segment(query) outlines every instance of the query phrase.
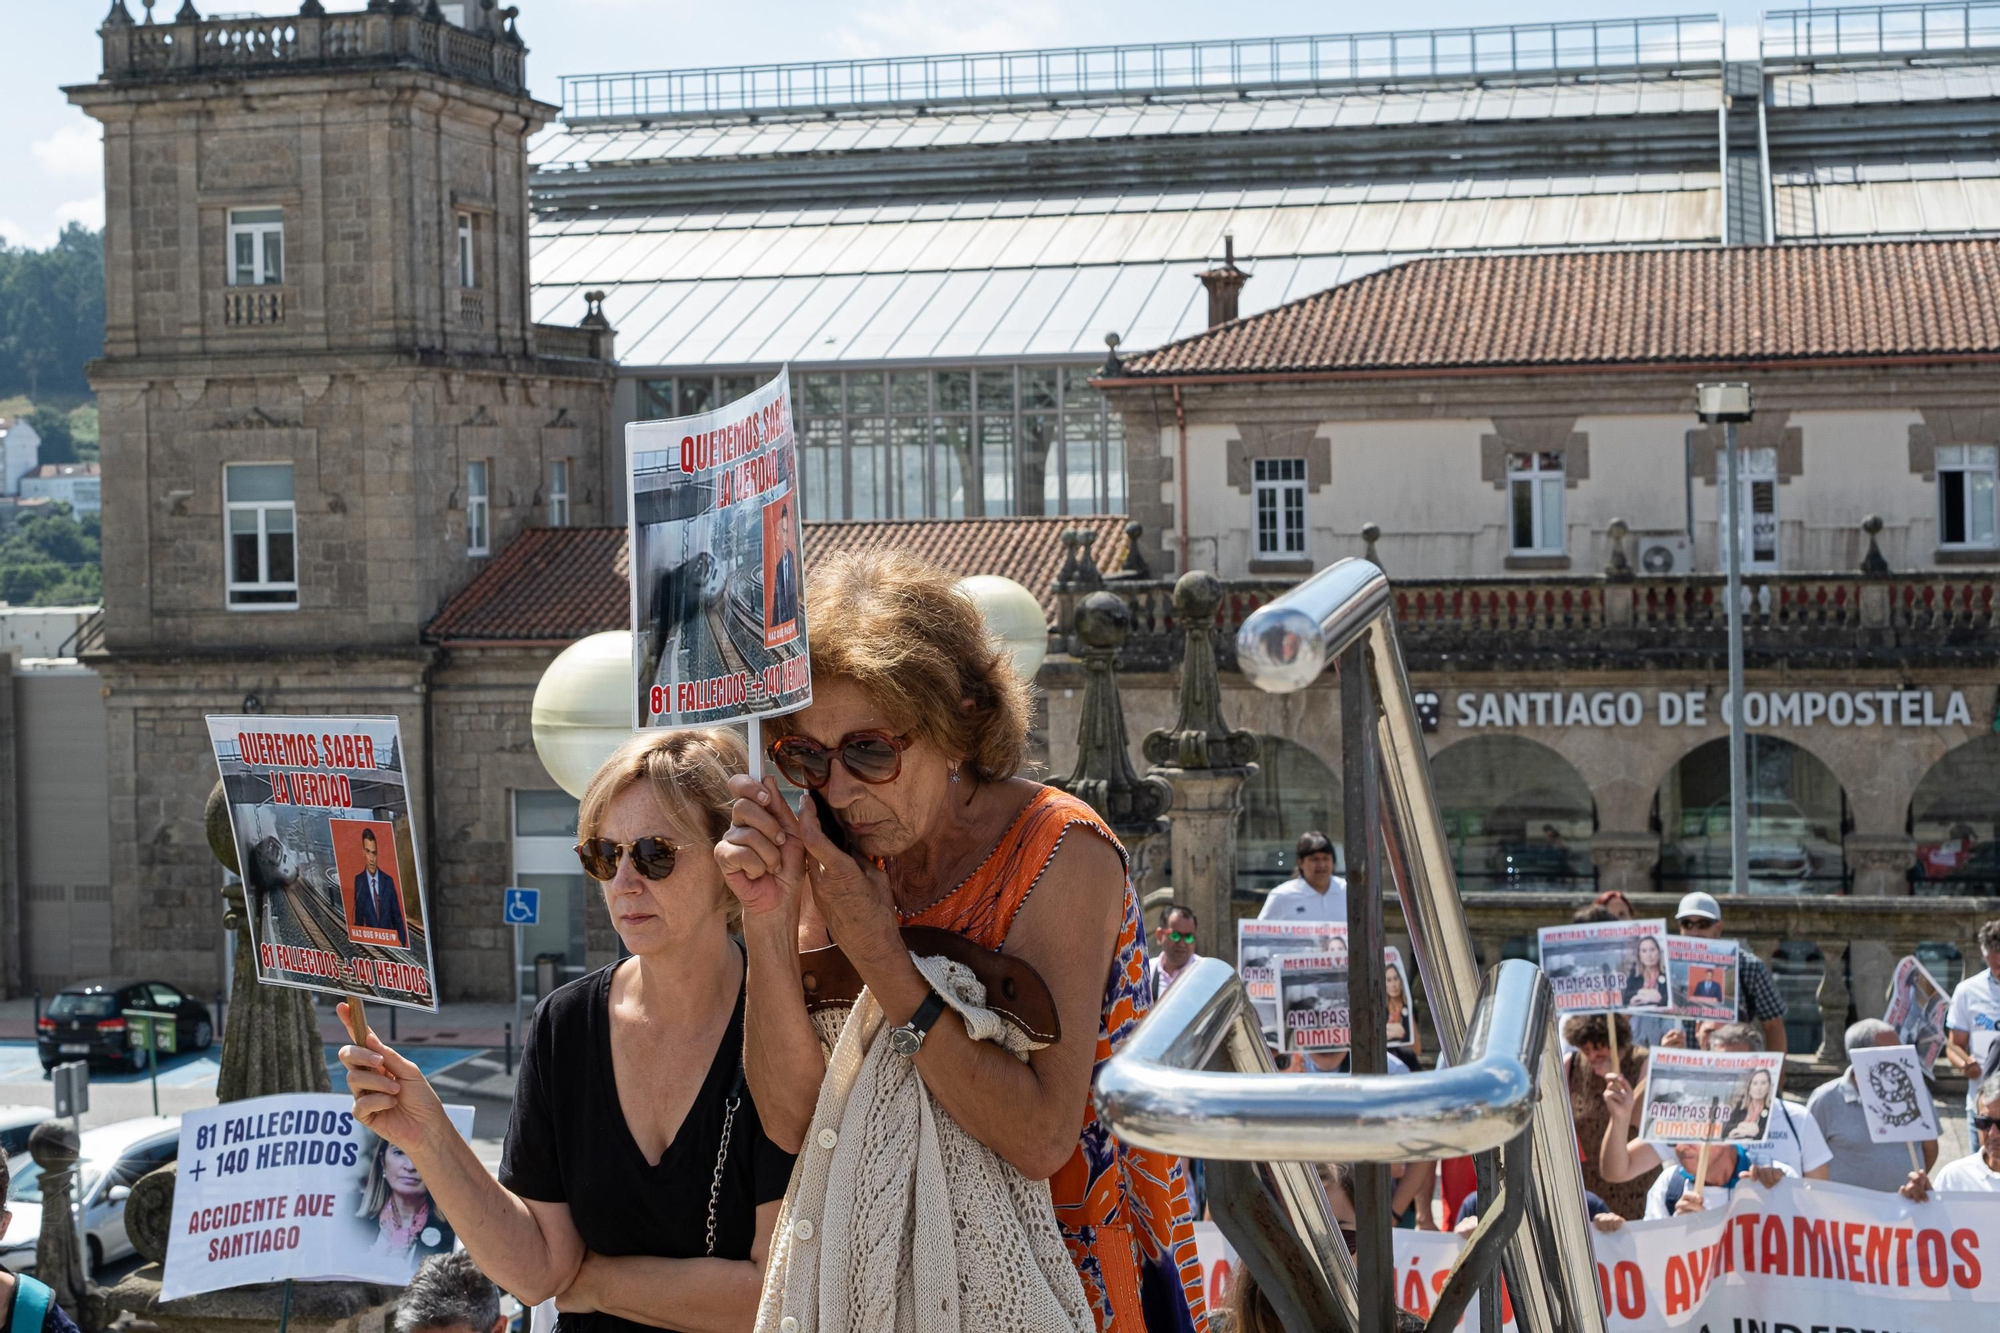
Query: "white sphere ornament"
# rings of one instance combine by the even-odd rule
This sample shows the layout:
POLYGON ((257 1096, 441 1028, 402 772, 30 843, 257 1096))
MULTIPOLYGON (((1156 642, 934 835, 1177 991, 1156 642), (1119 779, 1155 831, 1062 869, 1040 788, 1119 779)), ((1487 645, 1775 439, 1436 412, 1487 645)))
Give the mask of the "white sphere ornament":
POLYGON ((617 747, 633 734, 633 664, 631 631, 619 630, 594 634, 569 645, 545 670, 536 688, 531 711, 531 730, 535 748, 545 770, 564 791, 579 799, 599 767, 617 747))
POLYGON ((984 574, 962 578, 956 586, 979 607, 991 638, 1011 656, 1017 671, 1024 680, 1032 682, 1047 654, 1049 635, 1045 613, 1038 599, 1024 585, 1003 576, 984 574))

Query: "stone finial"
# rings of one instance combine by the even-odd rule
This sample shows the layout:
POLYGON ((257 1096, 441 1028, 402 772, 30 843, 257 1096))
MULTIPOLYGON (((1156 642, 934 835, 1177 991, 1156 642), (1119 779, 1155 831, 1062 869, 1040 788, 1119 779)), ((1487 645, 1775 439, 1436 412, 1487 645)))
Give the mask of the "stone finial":
POLYGON ((1363 524, 1359 531, 1365 543, 1364 558, 1381 568, 1381 560, 1377 551, 1377 544, 1381 535, 1381 530, 1377 524, 1371 521, 1363 524))
POLYGON ((1860 566, 1860 573, 1870 576, 1888 576, 1891 572, 1890 567, 1879 549, 1877 538, 1884 526, 1882 517, 1871 514, 1864 518, 1861 527, 1868 537, 1868 548, 1860 566))
POLYGON ((1117 351, 1122 338, 1115 331, 1104 334, 1104 341, 1108 349, 1106 358, 1099 371, 1100 375, 1109 378, 1117 377, 1123 375, 1123 367, 1117 351))
POLYGON ((1171 729, 1155 729, 1144 739, 1144 754, 1151 765, 1187 769, 1236 769, 1252 763, 1257 749, 1253 733, 1229 728, 1221 709, 1221 690, 1214 645, 1215 621, 1223 596, 1222 583, 1207 571, 1192 570, 1177 580, 1173 596, 1176 613, 1185 635, 1177 724, 1171 729))
POLYGON ((91 1333, 104 1327, 102 1293, 85 1279, 71 1207, 79 1155, 79 1136, 68 1121, 52 1119, 37 1125, 29 1137, 28 1151, 41 1172, 38 1179, 42 1205, 42 1222, 36 1248, 36 1276, 54 1290, 57 1301, 85 1333, 91 1333))
POLYGON ((303 0, 300 10, 301 17, 322 17, 327 13, 321 0, 303 0))
POLYGON ((1051 779, 1048 784, 1083 799, 1102 815, 1129 847, 1135 837, 1159 832, 1172 799, 1172 788, 1159 776, 1140 777, 1131 763, 1128 736, 1115 673, 1116 657, 1132 626, 1131 610, 1121 596, 1101 590, 1090 593, 1077 606, 1073 622, 1086 676, 1078 727, 1076 768, 1069 776, 1051 779))
POLYGON ((1620 582, 1629 581, 1634 578, 1634 571, 1625 553, 1624 542, 1631 529, 1623 518, 1612 518, 1607 530, 1611 541, 1611 553, 1603 574, 1608 580, 1620 582))
POLYGON ((133 27, 134 22, 123 0, 111 0, 110 8, 100 27, 133 27))
POLYGON ((1068 586, 1076 581, 1079 571, 1078 550, 1080 546, 1080 534, 1077 528, 1066 528, 1061 531, 1060 540, 1064 550, 1064 562, 1057 576, 1056 582, 1060 586, 1068 586))
POLYGON ((427 22, 442 23, 446 21, 445 17, 438 0, 426 0, 422 16, 427 22))
POLYGON ((1125 526, 1127 545, 1120 572, 1135 578, 1151 578, 1151 572, 1144 556, 1141 541, 1144 530, 1142 523, 1130 521, 1125 526))
POLYGON ((183 24, 193 24, 201 22, 201 17, 192 0, 184 0, 175 17, 175 22, 183 24))
POLYGON ((1075 531, 1078 539, 1078 566, 1075 580, 1080 587, 1101 588, 1103 584, 1103 576, 1095 561, 1093 547, 1098 535, 1094 528, 1080 528, 1075 531))
POLYGON ((579 322, 579 327, 608 329, 612 326, 601 308, 607 293, 601 290, 587 291, 584 295, 587 305, 587 313, 579 322))

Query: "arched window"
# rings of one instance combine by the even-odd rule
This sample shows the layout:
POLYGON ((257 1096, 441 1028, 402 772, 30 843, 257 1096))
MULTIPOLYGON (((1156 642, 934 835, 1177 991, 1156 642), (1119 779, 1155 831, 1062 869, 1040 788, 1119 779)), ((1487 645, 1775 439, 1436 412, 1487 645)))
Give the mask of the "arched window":
POLYGON ((1955 748, 1934 763, 1918 784, 1909 810, 1909 830, 1917 846, 1910 874, 1913 892, 1921 895, 1992 896, 2000 892, 2000 736, 1986 735, 1955 748))
MULTIPOLYGON (((1746 814, 1749 893, 1843 893, 1849 884, 1842 843, 1848 817, 1844 790, 1831 769, 1808 750, 1780 737, 1748 735, 1746 814)), ((1698 889, 1720 894, 1731 892, 1731 809, 1727 739, 1719 738, 1692 749, 1669 773, 1659 789, 1657 803, 1662 843, 1658 875, 1662 891, 1685 892, 1698 889)))
POLYGON ((1572 765, 1555 750, 1527 738, 1505 735, 1470 736, 1445 748, 1430 759, 1433 782, 1460 882, 1468 890, 1507 888, 1540 890, 1588 888, 1595 882, 1589 847, 1595 828, 1595 804, 1588 785, 1572 765))
POLYGON ((1344 862, 1342 784, 1339 775, 1313 752, 1287 739, 1268 735, 1258 735, 1257 772, 1245 785, 1238 829, 1238 889, 1253 889, 1259 895, 1298 873, 1294 864, 1295 843, 1300 834, 1313 830, 1323 832, 1335 842, 1337 866, 1344 862))

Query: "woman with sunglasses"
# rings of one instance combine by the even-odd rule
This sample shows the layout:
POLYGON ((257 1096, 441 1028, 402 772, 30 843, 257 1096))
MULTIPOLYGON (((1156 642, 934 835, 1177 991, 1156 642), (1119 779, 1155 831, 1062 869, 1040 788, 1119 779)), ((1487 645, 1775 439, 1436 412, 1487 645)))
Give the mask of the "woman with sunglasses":
POLYGON ((1182 1163, 1114 1142, 1089 1105, 1092 1076, 1150 1007, 1141 916, 1120 844, 1086 803, 1023 777, 1031 700, 1009 659, 989 642, 979 611, 944 572, 897 553, 830 557, 809 574, 805 596, 815 682, 812 706, 783 720, 770 756, 787 779, 810 793, 795 814, 774 782, 733 778, 734 824, 716 848, 730 888, 743 903, 751 996, 745 1049, 751 1085, 772 1138, 785 1149, 836 1152, 836 1142, 804 1143, 827 1061, 802 998, 798 951, 836 942, 883 1009, 894 1048, 911 1058, 936 1103, 973 1138, 1032 1181, 1049 1181, 1058 1221, 1100 1330, 1197 1330, 1205 1316, 1182 1163), (941 928, 1027 963, 1049 985, 1062 1036, 1021 1062, 993 1043, 973 1041, 914 966, 898 931, 902 925, 941 928))
POLYGON ((728 824, 728 779, 745 768, 745 750, 733 731, 647 732, 628 741, 599 769, 580 802, 578 852, 584 871, 601 883, 613 926, 631 956, 557 989, 538 1006, 528 1029, 497 1182, 446 1120, 438 1098, 416 1067, 372 1035, 367 1048, 342 1048, 358 1119, 408 1157, 479 1266, 497 1284, 531 1306, 554 1296, 560 1333, 611 1333, 650 1328, 739 1333, 753 1324, 765 1257, 792 1160, 765 1136, 742 1069, 745 957, 729 931, 735 901, 722 882, 712 845, 728 824))

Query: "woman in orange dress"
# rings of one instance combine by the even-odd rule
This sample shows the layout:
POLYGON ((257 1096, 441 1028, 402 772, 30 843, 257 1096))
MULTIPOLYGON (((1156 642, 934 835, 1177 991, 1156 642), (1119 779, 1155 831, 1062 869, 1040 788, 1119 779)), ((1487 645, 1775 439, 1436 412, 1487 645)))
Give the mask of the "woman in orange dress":
POLYGON ((770 757, 787 778, 814 796, 793 813, 774 780, 735 779, 734 825, 715 850, 727 882, 742 903, 749 968, 745 1066, 766 1132, 783 1149, 833 1149, 804 1143, 826 1063, 800 989, 798 952, 838 941, 945 1113, 1030 1180, 1048 1179, 1059 1222, 1100 1330, 1202 1333, 1206 1316, 1181 1160, 1118 1144, 1097 1121, 1089 1097, 1095 1069, 1119 1047, 1149 1007, 1141 915, 1121 845, 1087 804, 1024 778, 1029 693, 949 575, 902 555, 835 556, 808 576, 806 610, 814 674, 814 704, 780 722, 770 757), (903 925, 939 927, 1029 964, 1050 987, 1064 1037, 1020 1062, 992 1043, 975 1042, 932 994, 898 935, 903 925))

